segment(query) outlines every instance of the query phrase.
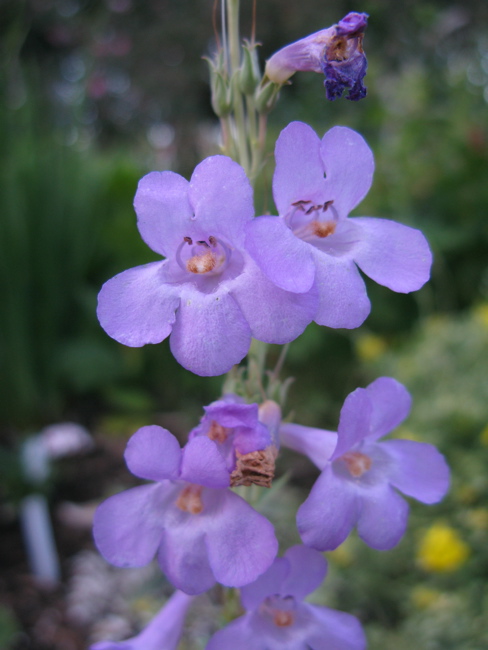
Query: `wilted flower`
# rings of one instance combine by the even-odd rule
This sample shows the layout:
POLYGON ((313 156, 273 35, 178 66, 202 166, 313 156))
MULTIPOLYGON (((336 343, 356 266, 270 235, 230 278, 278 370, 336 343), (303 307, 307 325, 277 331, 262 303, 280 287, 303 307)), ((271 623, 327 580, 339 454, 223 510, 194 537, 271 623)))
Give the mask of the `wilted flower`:
POLYGON ((363 650, 366 646, 366 639, 359 621, 352 615, 335 610, 303 602, 304 598, 321 584, 326 574, 327 568, 326 560, 318 552, 304 546, 294 546, 285 553, 284 557, 276 559, 271 567, 254 582, 241 589, 241 601, 247 613, 216 633, 206 646, 206 650, 271 650, 326 650, 363 650))
POLYGON ((138 227, 144 241, 157 253, 166 256, 166 260, 151 263, 124 271, 104 284, 99 294, 98 317, 102 326, 111 337, 128 346, 137 347, 150 343, 159 343, 170 335, 170 347, 178 362, 192 372, 203 376, 224 374, 247 354, 252 337, 265 342, 282 344, 292 340, 302 333, 315 314, 317 299, 313 293, 298 296, 278 288, 262 273, 244 249, 244 227, 254 216, 252 188, 242 168, 226 156, 212 156, 197 166, 189 182, 181 176, 170 171, 149 173, 140 181, 134 203, 138 219, 138 227))
POLYGON ((194 597, 177 590, 160 611, 142 631, 136 636, 121 642, 104 641, 96 643, 90 646, 90 650, 176 650, 179 643, 187 610, 194 597))
POLYGON ((392 378, 381 377, 364 389, 358 388, 347 397, 341 410, 338 433, 283 423, 280 432, 282 444, 307 455, 322 470, 308 497, 297 512, 297 526, 304 543, 319 550, 333 550, 342 543, 356 525, 360 537, 370 546, 379 550, 390 549, 399 542, 406 529, 409 508, 407 502, 398 494, 397 490, 426 504, 436 503, 444 497, 449 487, 449 469, 444 458, 433 445, 401 439, 376 442, 399 425, 410 412, 411 398, 404 386, 392 378))
POLYGON ((344 90, 349 89, 347 99, 358 100, 366 96, 366 89, 362 82, 366 73, 367 62, 362 45, 363 38, 367 23, 368 14, 351 12, 337 24, 314 33, 279 50, 266 63, 265 75, 272 81, 281 85, 297 71, 312 71, 324 74, 327 99, 332 100, 342 96, 344 90))
POLYGON ((190 594, 200 593, 211 587, 216 580, 226 586, 239 587, 254 580, 270 566, 277 552, 277 543, 271 523, 229 488, 230 476, 226 463, 215 442, 205 436, 196 436, 181 449, 177 440, 169 431, 158 426, 147 426, 138 430, 129 441, 124 456, 130 470, 135 476, 157 482, 136 487, 110 497, 98 507, 94 519, 94 538, 99 551, 108 561, 117 566, 132 567, 143 566, 151 561, 156 554, 162 570, 177 588, 190 594))
POLYGON ((375 281, 397 292, 406 293, 417 290, 429 279, 432 257, 427 241, 420 231, 386 219, 366 217, 348 218, 350 211, 358 205, 371 187, 374 167, 373 154, 364 140, 357 132, 345 127, 333 127, 320 139, 309 125, 293 121, 280 134, 275 148, 276 167, 273 180, 273 195, 280 216, 262 216, 252 220, 247 226, 246 246, 260 268, 276 285, 287 291, 306 292, 313 286, 319 291, 319 307, 314 319, 318 324, 333 327, 354 328, 360 326, 371 311, 365 285, 357 267, 375 281))
POLYGON ((231 486, 258 484, 265 487, 270 487, 274 472, 274 463, 277 451, 274 441, 268 428, 259 418, 261 408, 255 403, 247 405, 241 397, 231 394, 226 394, 223 398, 204 407, 205 413, 199 425, 191 431, 189 436, 190 440, 197 436, 206 436, 215 442, 225 461, 228 470, 231 474, 231 486))

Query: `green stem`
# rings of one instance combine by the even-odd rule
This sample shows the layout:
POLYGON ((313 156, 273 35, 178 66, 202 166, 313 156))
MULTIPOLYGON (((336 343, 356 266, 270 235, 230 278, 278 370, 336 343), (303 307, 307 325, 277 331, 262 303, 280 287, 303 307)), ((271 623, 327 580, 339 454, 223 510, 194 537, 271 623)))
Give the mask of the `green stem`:
POLYGON ((250 173, 250 165, 245 113, 243 99, 238 84, 238 72, 241 61, 241 52, 239 26, 239 0, 227 0, 227 19, 230 65, 230 76, 232 85, 233 95, 234 118, 236 133, 236 144, 240 163, 248 174, 250 173))

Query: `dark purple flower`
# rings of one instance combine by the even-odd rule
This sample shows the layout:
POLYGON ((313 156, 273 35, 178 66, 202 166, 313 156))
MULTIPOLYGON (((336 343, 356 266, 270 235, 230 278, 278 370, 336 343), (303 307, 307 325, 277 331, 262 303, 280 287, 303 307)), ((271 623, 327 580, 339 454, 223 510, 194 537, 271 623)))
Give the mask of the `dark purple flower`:
POLYGON ((246 252, 244 245, 244 227, 254 216, 252 189, 243 169, 226 156, 212 156, 198 165, 189 181, 174 172, 152 172, 141 179, 134 201, 140 235, 152 250, 168 258, 124 271, 104 284, 99 294, 98 317, 102 326, 111 337, 126 345, 134 347, 160 342, 170 335, 170 348, 180 364, 198 375, 218 375, 226 372, 247 354, 252 337, 270 343, 286 343, 296 338, 314 317, 318 298, 311 293, 298 296, 280 289, 267 279, 246 252))
POLYGON ((363 650, 366 646, 366 640, 360 623, 354 616, 335 610, 303 602, 304 598, 321 584, 326 574, 327 568, 326 560, 313 549, 302 546, 294 546, 288 550, 282 558, 276 559, 272 566, 254 582, 241 589, 241 601, 247 613, 216 633, 206 646, 206 650, 280 650, 363 650))
POLYGON ((118 642, 104 641, 96 643, 90 646, 90 650, 176 650, 180 640, 187 610, 194 597, 177 590, 160 611, 138 635, 127 640, 118 642))
POLYGON ((342 543, 356 525, 360 537, 370 546, 379 550, 388 550, 400 541, 406 529, 409 506, 397 491, 427 504, 436 503, 444 497, 449 487, 449 469, 444 458, 433 445, 401 439, 378 442, 380 438, 394 429, 408 416, 412 400, 404 386, 392 378, 381 377, 364 389, 358 388, 347 397, 341 411, 338 432, 322 431, 292 424, 282 424, 280 431, 281 441, 286 446, 306 454, 322 471, 308 497, 297 512, 297 526, 304 543, 319 550, 333 550, 342 543))
POLYGON ((432 258, 428 243, 420 231, 389 220, 369 217, 348 218, 349 212, 361 202, 371 186, 374 164, 372 152, 359 134, 347 127, 334 127, 320 140, 312 128, 302 122, 293 122, 282 131, 275 146, 276 168, 273 180, 273 194, 280 217, 268 216, 258 217, 248 224, 246 241, 249 251, 263 272, 278 286, 287 291, 306 292, 313 286, 319 293, 319 307, 314 319, 320 326, 357 328, 369 314, 370 306, 364 282, 357 267, 377 282, 397 292, 406 293, 419 289, 429 278, 432 258))
POLYGON ((277 543, 272 525, 246 502, 227 488, 230 478, 226 463, 213 441, 203 436, 194 437, 182 450, 174 435, 159 426, 146 426, 137 431, 128 442, 124 457, 129 469, 135 476, 157 482, 136 487, 108 498, 96 511, 94 522, 94 538, 99 551, 112 564, 123 567, 138 567, 149 563, 156 554, 162 570, 176 587, 189 594, 202 593, 217 581, 227 586, 239 587, 254 580, 269 567, 277 552, 277 543))
POLYGON ((284 47, 277 52, 267 61, 265 72, 267 77, 275 83, 282 84, 297 71, 312 71, 324 74, 327 99, 332 100, 342 96, 344 90, 349 90, 347 99, 356 101, 366 96, 366 90, 362 81, 366 73, 367 62, 362 45, 363 38, 367 23, 367 14, 354 12, 349 14, 336 25, 319 31, 284 47))

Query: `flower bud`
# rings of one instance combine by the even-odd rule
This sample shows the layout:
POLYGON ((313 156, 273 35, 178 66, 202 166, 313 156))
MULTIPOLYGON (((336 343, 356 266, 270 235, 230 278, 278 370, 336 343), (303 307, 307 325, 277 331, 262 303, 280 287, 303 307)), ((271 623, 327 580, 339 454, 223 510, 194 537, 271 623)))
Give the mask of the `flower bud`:
POLYGON ((255 103, 256 109, 260 114, 267 113, 272 110, 276 102, 280 88, 280 84, 268 81, 257 89, 255 97, 255 103))
POLYGON ((261 76, 256 49, 258 44, 245 41, 242 48, 243 50, 243 61, 239 73, 238 81, 241 92, 247 95, 252 95, 255 91, 261 80, 261 76))

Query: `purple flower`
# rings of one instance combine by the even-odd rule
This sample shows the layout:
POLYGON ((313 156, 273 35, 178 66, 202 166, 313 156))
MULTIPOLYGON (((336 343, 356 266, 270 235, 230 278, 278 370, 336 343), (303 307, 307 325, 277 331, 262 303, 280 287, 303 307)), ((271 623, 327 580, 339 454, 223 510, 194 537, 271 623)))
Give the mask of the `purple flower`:
POLYGON ((276 168, 273 180, 273 193, 280 217, 264 216, 254 219, 247 227, 247 245, 249 251, 263 272, 278 286, 287 291, 306 292, 313 286, 319 291, 319 307, 314 319, 320 326, 357 328, 369 314, 370 306, 364 282, 357 267, 377 282, 397 292, 406 293, 419 289, 429 278, 432 257, 426 240, 420 231, 389 220, 367 217, 348 218, 348 214, 366 195, 371 185, 374 167, 373 153, 359 134, 346 127, 334 127, 320 140, 312 128, 302 122, 292 122, 279 135, 275 150, 276 168))
POLYGON ((324 74, 327 99, 332 100, 342 96, 344 90, 349 89, 347 99, 356 101, 366 96, 366 89, 362 83, 367 67, 367 61, 362 46, 363 37, 367 24, 367 13, 348 13, 337 25, 318 31, 279 50, 266 63, 265 75, 273 82, 282 84, 297 71, 311 71, 324 74))
POLYGON ((288 550, 282 558, 276 559, 272 566, 254 582, 241 589, 241 601, 247 613, 216 633, 207 644, 206 650, 250 650, 349 650, 363 650, 366 646, 365 636, 359 621, 351 615, 331 609, 306 603, 302 600, 320 585, 326 575, 327 565, 325 559, 313 549, 302 546, 294 546, 288 550))
POLYGON ((151 172, 140 180, 134 203, 141 237, 152 249, 168 259, 126 270, 105 283, 99 294, 98 317, 102 326, 109 335, 121 343, 134 347, 160 342, 170 335, 171 351, 182 366, 200 375, 218 375, 226 372, 246 355, 252 337, 270 343, 286 343, 296 338, 313 318, 318 300, 311 294, 298 296, 278 288, 264 276, 246 252, 244 245, 244 227, 254 216, 252 189, 243 169, 235 162, 225 156, 214 156, 206 159, 197 166, 190 181, 173 172, 151 172))
POLYGON ((90 650, 176 650, 181 636, 187 610, 194 597, 177 590, 165 605, 140 634, 127 640, 118 642, 104 641, 96 643, 90 646, 90 650))
POLYGON ((204 407, 205 413, 200 423, 190 434, 189 439, 204 435, 214 441, 226 464, 227 469, 231 474, 231 486, 248 485, 255 484, 265 487, 270 487, 274 474, 277 449, 275 442, 276 434, 275 426, 272 432, 265 423, 260 421, 261 409, 256 403, 246 404, 242 398, 232 394, 227 394, 223 398, 204 407))
POLYGON ((94 538, 99 551, 112 564, 123 567, 138 567, 149 563, 156 554, 162 570, 176 587, 189 594, 198 594, 208 589, 217 581, 227 586, 239 587, 254 580, 269 567, 277 552, 277 543, 272 525, 241 498, 228 489, 229 473, 224 459, 213 441, 203 436, 193 437, 182 450, 174 435, 159 426, 146 426, 137 431, 129 440, 125 453, 125 459, 129 469, 135 476, 157 482, 136 487, 110 497, 97 508, 94 520, 94 538))
POLYGON ((433 445, 401 439, 378 442, 380 438, 394 429, 408 416, 412 400, 404 386, 392 378, 381 377, 364 389, 358 388, 347 397, 341 411, 338 432, 322 431, 292 424, 282 424, 280 432, 282 444, 307 455, 322 471, 308 497, 297 512, 297 526, 304 543, 319 550, 332 550, 341 544, 356 525, 359 535, 367 545, 379 550, 388 550, 400 541, 406 529, 409 506, 397 491, 430 505, 441 500, 449 489, 449 469, 444 458, 433 445))

